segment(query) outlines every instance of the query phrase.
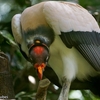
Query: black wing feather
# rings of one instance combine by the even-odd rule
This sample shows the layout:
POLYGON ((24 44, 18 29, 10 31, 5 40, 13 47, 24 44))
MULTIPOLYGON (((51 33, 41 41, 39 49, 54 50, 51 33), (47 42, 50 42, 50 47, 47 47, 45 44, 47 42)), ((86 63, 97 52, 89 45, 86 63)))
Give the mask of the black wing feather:
POLYGON ((44 72, 43 73, 51 82, 59 87, 61 87, 61 84, 60 83, 57 75, 54 71, 50 66, 51 65, 47 65, 45 68, 44 72))
POLYGON ((26 60, 32 63, 32 61, 21 48, 21 46, 22 45, 18 44, 20 51, 26 60))
POLYGON ((77 32, 72 31, 70 32, 61 32, 61 35, 60 36, 65 45, 69 48, 70 48, 74 46, 83 56, 94 68, 95 69, 98 71, 100 71, 100 33, 94 32, 95 31, 89 32, 81 32, 77 31, 77 32))

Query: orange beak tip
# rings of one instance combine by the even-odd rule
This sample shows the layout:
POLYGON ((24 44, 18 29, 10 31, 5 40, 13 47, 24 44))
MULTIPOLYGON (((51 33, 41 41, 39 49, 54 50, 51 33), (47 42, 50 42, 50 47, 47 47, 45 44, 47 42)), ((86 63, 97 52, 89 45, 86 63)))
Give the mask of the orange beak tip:
POLYGON ((40 64, 37 63, 34 65, 37 70, 38 76, 41 81, 43 76, 43 71, 46 65, 44 63, 40 64))
POLYGON ((43 74, 43 70, 40 65, 37 70, 38 70, 38 76, 40 80, 42 80, 43 74))

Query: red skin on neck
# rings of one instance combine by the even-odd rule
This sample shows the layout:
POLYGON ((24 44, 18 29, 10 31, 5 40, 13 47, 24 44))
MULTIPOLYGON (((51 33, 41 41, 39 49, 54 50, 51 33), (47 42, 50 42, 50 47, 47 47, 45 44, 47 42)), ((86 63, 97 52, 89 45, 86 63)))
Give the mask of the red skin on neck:
POLYGON ((40 46, 36 46, 33 50, 37 55, 41 55, 43 53, 44 49, 44 48, 40 46))

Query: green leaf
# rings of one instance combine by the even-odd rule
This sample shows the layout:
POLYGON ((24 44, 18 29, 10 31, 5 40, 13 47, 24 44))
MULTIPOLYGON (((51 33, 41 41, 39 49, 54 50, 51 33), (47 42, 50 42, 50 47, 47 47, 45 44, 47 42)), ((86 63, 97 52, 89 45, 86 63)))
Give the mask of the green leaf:
POLYGON ((0 33, 0 44, 4 41, 4 37, 1 35, 1 31, 0 33))
POLYGON ((12 35, 5 30, 1 32, 0 33, 0 43, 5 39, 9 42, 7 43, 16 48, 18 48, 18 45, 15 43, 13 38, 12 35))

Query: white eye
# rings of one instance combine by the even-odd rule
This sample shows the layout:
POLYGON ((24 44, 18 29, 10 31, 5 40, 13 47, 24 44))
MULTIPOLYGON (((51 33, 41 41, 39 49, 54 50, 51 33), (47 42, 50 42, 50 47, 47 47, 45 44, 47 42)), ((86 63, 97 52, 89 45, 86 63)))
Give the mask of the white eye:
POLYGON ((48 61, 49 57, 47 55, 46 61, 48 61))

